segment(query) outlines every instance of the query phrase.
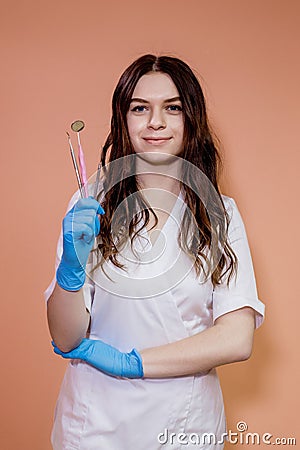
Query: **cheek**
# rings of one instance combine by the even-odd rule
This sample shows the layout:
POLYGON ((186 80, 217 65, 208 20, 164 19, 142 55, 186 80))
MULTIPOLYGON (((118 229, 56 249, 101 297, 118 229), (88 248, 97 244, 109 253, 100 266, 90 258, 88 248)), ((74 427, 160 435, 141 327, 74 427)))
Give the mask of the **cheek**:
POLYGON ((131 140, 132 140, 136 137, 139 132, 141 127, 139 122, 134 120, 131 118, 130 117, 127 121, 128 132, 131 140))
POLYGON ((173 126, 173 128, 176 133, 177 137, 183 139, 184 133, 184 123, 182 119, 177 119, 179 120, 174 121, 173 126))

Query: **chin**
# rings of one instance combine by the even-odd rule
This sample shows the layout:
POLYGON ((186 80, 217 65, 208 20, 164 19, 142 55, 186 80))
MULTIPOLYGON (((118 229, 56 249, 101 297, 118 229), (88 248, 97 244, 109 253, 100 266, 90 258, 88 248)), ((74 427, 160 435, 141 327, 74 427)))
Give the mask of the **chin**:
POLYGON ((155 151, 151 150, 153 151, 140 151, 136 152, 136 155, 143 160, 149 163, 156 165, 170 163, 175 161, 177 156, 173 154, 169 153, 164 153, 161 151, 155 151))

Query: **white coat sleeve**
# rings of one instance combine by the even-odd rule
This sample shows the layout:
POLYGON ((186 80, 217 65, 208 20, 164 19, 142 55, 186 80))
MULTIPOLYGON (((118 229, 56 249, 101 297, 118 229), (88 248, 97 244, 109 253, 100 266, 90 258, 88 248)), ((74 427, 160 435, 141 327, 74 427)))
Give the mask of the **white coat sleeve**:
POLYGON ((263 303, 258 299, 256 283, 251 255, 245 228, 243 221, 235 201, 227 196, 224 202, 230 218, 228 233, 229 244, 235 253, 238 261, 237 272, 237 276, 233 275, 227 287, 226 280, 221 284, 215 287, 213 291, 213 321, 224 314, 247 306, 252 308, 255 312, 255 327, 258 328, 262 323, 264 319, 264 313, 265 307, 263 303))
MULTIPOLYGON (((55 275, 47 289, 44 291, 44 295, 45 301, 48 301, 54 289, 56 282, 56 271, 60 263, 63 251, 63 233, 61 227, 60 235, 58 240, 56 253, 55 264, 55 275)), ((91 314, 91 309, 94 293, 94 284, 90 277, 87 274, 85 282, 82 288, 86 308, 91 314)), ((72 197, 68 205, 66 212, 68 212, 80 198, 80 194, 78 190, 72 197)), ((89 260, 86 269, 87 273, 89 269, 89 260)))

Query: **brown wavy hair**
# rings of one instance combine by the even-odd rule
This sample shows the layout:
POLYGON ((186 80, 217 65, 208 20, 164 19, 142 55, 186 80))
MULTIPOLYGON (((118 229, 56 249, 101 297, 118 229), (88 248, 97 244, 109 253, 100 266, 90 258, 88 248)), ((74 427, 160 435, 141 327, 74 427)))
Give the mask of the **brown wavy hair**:
POLYGON ((118 159, 135 153, 129 136, 126 117, 136 84, 143 75, 153 72, 160 72, 169 75, 173 81, 181 98, 184 122, 183 150, 180 157, 192 164, 183 164, 183 170, 181 186, 184 190, 186 203, 188 207, 184 214, 178 236, 179 247, 195 259, 194 267, 198 276, 201 272, 209 274, 214 287, 222 282, 223 278, 227 275, 227 285, 236 271, 237 259, 227 240, 229 218, 219 190, 218 181, 222 161, 216 144, 218 140, 211 130, 207 116, 205 99, 198 80, 188 65, 178 58, 167 56, 156 56, 148 54, 138 58, 122 74, 113 94, 111 126, 110 132, 103 147, 101 159, 104 173, 103 189, 97 197, 99 201, 104 190, 105 196, 101 203, 106 213, 101 218, 101 230, 97 240, 98 263, 93 270, 100 266, 103 268, 104 261, 109 260, 117 267, 125 269, 125 266, 118 261, 118 249, 130 236, 131 246, 139 231, 149 223, 150 213, 154 215, 156 227, 158 220, 156 214, 139 192, 140 186, 137 178, 125 162, 121 164, 109 164, 118 159), (215 237, 222 245, 208 257, 207 251, 212 248, 215 237), (127 200, 131 194, 135 194, 136 203, 127 200), (117 219, 113 216, 117 208, 120 213, 117 219), (142 222, 141 228, 136 227, 142 222), (117 183, 113 180, 122 180, 117 183))

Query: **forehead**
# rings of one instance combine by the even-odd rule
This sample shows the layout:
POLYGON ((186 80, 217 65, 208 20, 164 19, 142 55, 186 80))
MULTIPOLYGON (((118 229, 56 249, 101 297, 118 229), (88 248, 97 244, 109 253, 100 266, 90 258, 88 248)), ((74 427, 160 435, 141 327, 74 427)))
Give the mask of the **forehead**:
POLYGON ((149 99, 154 98, 152 99, 170 98, 174 97, 179 96, 178 91, 171 77, 167 74, 159 72, 152 72, 142 76, 139 80, 134 90, 132 97, 136 97, 140 98, 149 99))

